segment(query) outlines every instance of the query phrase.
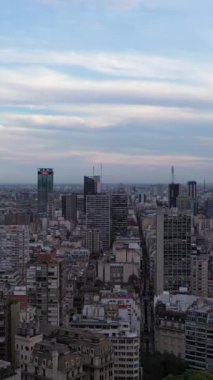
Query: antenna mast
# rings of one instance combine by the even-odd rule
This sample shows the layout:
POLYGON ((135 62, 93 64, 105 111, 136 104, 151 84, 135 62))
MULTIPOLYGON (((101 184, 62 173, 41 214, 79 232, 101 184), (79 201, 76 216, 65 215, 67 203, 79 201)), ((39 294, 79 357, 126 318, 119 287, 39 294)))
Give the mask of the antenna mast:
POLYGON ((171 169, 172 180, 172 184, 174 184, 175 180, 174 166, 172 166, 171 169))

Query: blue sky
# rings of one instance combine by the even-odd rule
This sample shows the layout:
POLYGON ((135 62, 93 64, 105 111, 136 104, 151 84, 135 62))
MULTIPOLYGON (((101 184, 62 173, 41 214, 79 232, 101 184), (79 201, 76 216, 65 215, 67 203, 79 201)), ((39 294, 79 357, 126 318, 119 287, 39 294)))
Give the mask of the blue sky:
POLYGON ((213 0, 105 0, 0 0, 0 183, 11 182, 36 182, 36 167, 54 167, 56 182, 81 182, 84 174, 92 174, 93 165, 98 169, 102 163, 105 182, 170 182, 170 166, 175 165, 176 179, 181 182, 193 179, 203 182, 204 176, 209 183, 213 181, 213 41, 213 0))

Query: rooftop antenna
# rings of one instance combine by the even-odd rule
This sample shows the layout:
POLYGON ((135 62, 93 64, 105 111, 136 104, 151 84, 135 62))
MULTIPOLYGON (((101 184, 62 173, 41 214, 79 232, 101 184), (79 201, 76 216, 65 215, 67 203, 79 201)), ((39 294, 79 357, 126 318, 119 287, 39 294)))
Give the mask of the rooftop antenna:
POLYGON ((95 169, 93 165, 93 178, 95 174, 95 169))
POLYGON ((172 180, 172 184, 174 184, 175 180, 174 166, 172 166, 171 169, 172 180))
POLYGON ((100 165, 100 186, 102 189, 102 162, 100 165))

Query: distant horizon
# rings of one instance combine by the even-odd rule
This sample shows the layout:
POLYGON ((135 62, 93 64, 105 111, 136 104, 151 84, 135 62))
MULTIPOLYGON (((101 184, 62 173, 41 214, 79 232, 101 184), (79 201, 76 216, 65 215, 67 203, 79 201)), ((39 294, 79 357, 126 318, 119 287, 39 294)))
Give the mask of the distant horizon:
MULTIPOLYGON (((102 182, 102 185, 118 185, 116 186, 123 185, 144 186, 167 186, 173 182, 171 182, 102 182)), ((24 185, 29 186, 37 186, 37 182, 33 183, 34 182, 25 182, 19 183, 13 182, 11 182, 6 183, 0 183, 0 187, 3 186, 22 186, 24 185)), ((58 186, 62 185, 67 186, 73 185, 78 186, 82 186, 83 188, 83 182, 54 182, 54 186, 58 186)), ((187 185, 188 180, 187 182, 175 182, 173 183, 177 183, 181 185, 187 185)), ((197 186, 204 186, 204 182, 197 182, 196 180, 197 186)), ((205 182, 205 186, 208 186, 213 185, 213 182, 205 182)))

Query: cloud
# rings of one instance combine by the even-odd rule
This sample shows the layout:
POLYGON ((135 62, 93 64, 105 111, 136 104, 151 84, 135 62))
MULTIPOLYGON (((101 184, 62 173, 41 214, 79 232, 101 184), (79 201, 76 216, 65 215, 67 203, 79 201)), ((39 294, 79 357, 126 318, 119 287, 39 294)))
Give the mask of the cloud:
POLYGON ((111 8, 126 9, 130 9, 134 8, 139 4, 139 0, 106 0, 107 5, 111 8))
POLYGON ((55 165, 59 162, 74 161, 80 166, 101 162, 108 167, 136 167, 138 171, 141 166, 145 172, 149 168, 156 172, 173 164, 183 169, 198 170, 212 169, 212 159, 208 151, 203 149, 206 140, 200 140, 200 147, 198 137, 207 137, 213 122, 213 90, 211 66, 200 63, 196 64, 182 60, 178 68, 178 61, 164 57, 154 57, 138 54, 113 54, 77 52, 62 53, 56 52, 23 52, 22 57, 19 52, 6 50, 4 55, 0 54, 0 101, 3 108, 0 115, 1 121, 0 132, 3 143, 0 148, 0 158, 15 163, 29 162, 33 165, 43 162, 49 162, 55 165), (81 77, 82 68, 100 73, 92 79, 86 70, 81 77), (6 67, 6 61, 13 62, 17 63, 6 67), (81 69, 76 76, 76 68, 81 69))
MULTIPOLYGON (((48 68, 34 66, 29 68, 20 68, 10 69, 0 68, 0 100, 2 104, 17 106, 23 105, 29 107, 35 106, 42 107, 53 106, 62 110, 64 105, 75 106, 77 111, 80 106, 82 111, 87 109, 90 113, 94 104, 105 105, 111 104, 112 110, 126 105, 126 109, 131 109, 135 106, 136 115, 141 105, 144 114, 145 106, 166 108, 171 108, 167 114, 172 116, 176 114, 173 109, 179 109, 179 115, 181 120, 183 113, 188 120, 192 117, 190 110, 194 110, 194 114, 199 120, 199 115, 206 120, 211 119, 211 111, 213 103, 213 87, 211 81, 211 76, 208 84, 204 81, 196 84, 182 83, 153 80, 134 79, 122 78, 114 80, 105 78, 97 80, 79 79, 69 74, 48 68), (202 110, 209 110, 205 116, 202 110)), ((159 109, 159 117, 162 111, 159 109)))
POLYGON ((180 82, 195 83, 206 82, 213 79, 212 70, 212 65, 204 62, 199 62, 187 61, 187 59, 171 58, 164 56, 142 54, 132 51, 124 53, 85 52, 67 51, 60 51, 28 50, 19 51, 12 49, 0 49, 0 64, 14 64, 43 66, 52 67, 57 66, 78 67, 104 74, 117 77, 152 79, 168 81, 175 81, 180 80, 180 82))
MULTIPOLYGON (((51 160, 58 161, 70 159, 78 159, 90 165, 94 164, 97 165, 101 162, 102 164, 112 166, 139 167, 147 169, 152 168, 156 169, 159 168, 168 167, 172 164, 181 168, 189 168, 204 169, 213 167, 213 162, 212 158, 205 158, 200 156, 167 154, 133 154, 110 152, 83 150, 76 150, 72 149, 68 150, 58 148, 53 150, 47 149, 45 144, 41 144, 25 139, 21 148, 19 145, 15 150, 8 149, 10 148, 6 146, 0 146, 0 156, 1 158, 23 162, 27 160, 35 164, 38 160, 37 155, 34 153, 39 150, 39 160, 47 161, 51 160), (26 144, 27 150, 23 149, 26 144)), ((12 148, 14 143, 12 140, 12 148)))

